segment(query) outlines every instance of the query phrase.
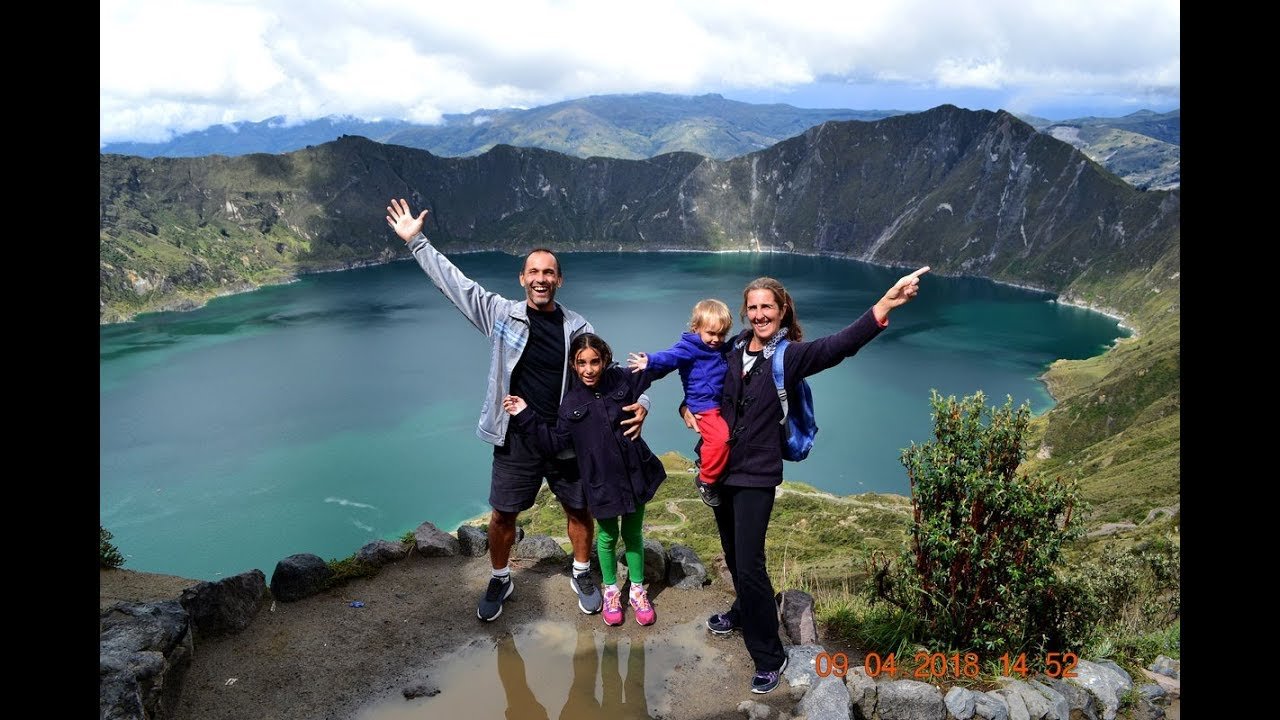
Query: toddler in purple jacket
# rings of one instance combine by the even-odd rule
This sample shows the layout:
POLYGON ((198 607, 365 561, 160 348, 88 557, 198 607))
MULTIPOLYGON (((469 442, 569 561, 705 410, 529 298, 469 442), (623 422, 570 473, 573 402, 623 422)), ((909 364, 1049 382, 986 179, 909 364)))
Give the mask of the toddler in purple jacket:
POLYGON ((727 367, 725 339, 732 326, 732 317, 726 304, 717 299, 703 299, 695 305, 689 323, 689 331, 682 334, 678 342, 667 350, 651 354, 631 353, 628 357, 628 366, 635 372, 647 370, 655 380, 675 369, 679 370, 685 393, 684 403, 690 411, 699 414, 698 430, 701 436, 699 447, 700 468, 695 484, 704 503, 714 508, 720 503, 716 482, 723 473, 729 457, 729 430, 719 411, 727 367))

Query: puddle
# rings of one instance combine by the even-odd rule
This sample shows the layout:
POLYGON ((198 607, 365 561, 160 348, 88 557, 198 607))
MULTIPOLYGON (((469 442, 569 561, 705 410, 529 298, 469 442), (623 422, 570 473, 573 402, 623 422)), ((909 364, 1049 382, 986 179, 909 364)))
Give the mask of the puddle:
POLYGON ((424 668, 417 678, 404 681, 392 696, 377 700, 356 717, 360 720, 419 720, 427 718, 506 718, 510 720, 593 720, 604 717, 615 720, 669 716, 672 704, 665 685, 673 673, 695 671, 694 664, 715 653, 707 644, 705 629, 698 623, 688 623, 651 633, 603 627, 578 627, 570 622, 541 622, 493 637, 480 638, 424 668), (406 699, 402 692, 406 688, 422 696, 406 699))

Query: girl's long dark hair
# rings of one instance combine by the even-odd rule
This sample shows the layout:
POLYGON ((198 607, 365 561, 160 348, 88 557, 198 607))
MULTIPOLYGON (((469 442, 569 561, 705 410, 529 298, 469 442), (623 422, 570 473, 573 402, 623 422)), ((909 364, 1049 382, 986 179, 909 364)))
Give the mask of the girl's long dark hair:
POLYGON ((573 366, 577 356, 584 349, 593 349, 599 354, 602 362, 602 368, 607 369, 613 365, 613 355, 610 346, 598 335, 588 332, 574 338, 570 345, 568 356, 568 364, 571 377, 577 377, 573 370, 573 366))

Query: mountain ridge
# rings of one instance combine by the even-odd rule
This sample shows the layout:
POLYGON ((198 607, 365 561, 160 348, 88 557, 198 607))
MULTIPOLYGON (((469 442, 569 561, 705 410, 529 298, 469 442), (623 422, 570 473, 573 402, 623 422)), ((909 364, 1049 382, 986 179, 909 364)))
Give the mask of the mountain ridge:
POLYGON ((1030 285, 1126 313, 1139 311, 1150 293, 1176 289, 1176 280, 1150 270, 1175 264, 1179 192, 1143 192, 1133 189, 1070 146, 1040 133, 1008 113, 944 107, 878 121, 827 122, 765 150, 724 161, 677 151, 644 160, 580 159, 551 151, 500 145, 477 157, 451 158, 352 136, 289 154, 181 159, 100 156, 101 309, 104 321, 117 320, 185 293, 220 292, 229 286, 281 281, 295 273, 403 258, 403 245, 375 215, 390 197, 407 197, 414 208, 429 208, 427 233, 443 250, 482 249, 516 252, 548 242, 563 250, 775 250, 812 252, 892 265, 928 262, 939 271, 1030 285))
MULTIPOLYGON (((216 154, 233 156, 258 152, 283 153, 332 140, 341 135, 360 135, 382 143, 412 147, 451 157, 478 155, 499 144, 547 149, 583 158, 597 156, 624 159, 644 159, 670 152, 685 151, 723 160, 766 148, 824 122, 835 120, 876 120, 910 113, 899 110, 858 110, 835 108, 800 108, 781 103, 759 104, 729 100, 716 93, 694 96, 657 93, 638 93, 621 95, 594 95, 531 108, 480 109, 469 113, 444 115, 438 124, 413 123, 402 120, 364 120, 348 116, 334 116, 296 123, 278 115, 255 123, 245 121, 184 133, 159 143, 114 142, 101 145, 101 152, 156 157, 195 157, 216 154)), ((1057 122, 1031 116, 1020 116, 1042 132, 1057 133, 1133 185, 1149 189, 1167 189, 1178 186, 1179 111, 1160 114, 1142 110, 1120 118, 1082 118, 1057 122)))

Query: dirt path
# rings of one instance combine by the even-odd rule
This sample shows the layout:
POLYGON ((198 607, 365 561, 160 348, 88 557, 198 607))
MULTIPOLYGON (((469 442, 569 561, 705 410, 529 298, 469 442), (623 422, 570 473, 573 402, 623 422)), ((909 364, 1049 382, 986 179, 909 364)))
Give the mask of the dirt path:
MULTIPOLYGON (((669 512, 675 515, 680 519, 679 523, 661 525, 645 526, 645 530, 646 534, 652 532, 667 532, 679 529, 689 523, 689 519, 684 513, 679 510, 678 502, 673 500, 668 500, 665 504, 665 509, 669 512)), ((691 502, 701 502, 700 500, 696 500, 691 502)))
MULTIPOLYGON (((249 628, 237 636, 197 640, 176 713, 177 720, 232 718, 386 718, 435 717, 461 695, 506 705, 508 717, 594 717, 574 711, 558 687, 584 681, 571 638, 567 655, 529 649, 534 632, 569 634, 602 647, 602 665, 620 653, 633 665, 640 658, 645 699, 627 694, 629 707, 609 717, 661 717, 676 720, 739 720, 738 703, 750 699, 790 713, 795 703, 784 687, 767 696, 753 695, 747 689, 753 668, 740 636, 714 637, 701 626, 708 614, 726 609, 732 598, 720 581, 701 590, 651 589, 658 622, 649 628, 637 626, 628 614, 625 626, 604 627, 600 616, 580 613, 565 572, 544 572, 515 565, 516 592, 497 621, 482 624, 474 614, 488 578, 487 558, 424 558, 415 554, 384 568, 378 575, 293 603, 267 601, 249 628), (523 654, 529 680, 512 681, 508 659, 523 654), (438 683, 438 696, 404 700, 404 690, 438 683), (488 655, 488 665, 498 672, 460 672, 465 664, 488 655), (507 652, 523 644, 522 654, 507 652)), ((180 591, 182 579, 114 571, 102 572, 101 601, 180 591)), ((600 677, 607 697, 610 674, 598 670, 589 687, 600 677)))

